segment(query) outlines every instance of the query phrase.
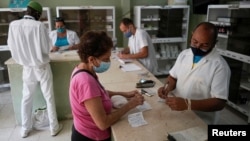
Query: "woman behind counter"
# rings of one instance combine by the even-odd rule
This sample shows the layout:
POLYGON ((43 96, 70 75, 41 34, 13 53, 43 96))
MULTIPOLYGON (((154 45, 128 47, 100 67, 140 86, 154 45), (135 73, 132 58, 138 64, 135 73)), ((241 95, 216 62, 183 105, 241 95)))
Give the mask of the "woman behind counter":
POLYGON ((51 52, 54 52, 60 50, 72 50, 77 49, 77 45, 80 41, 78 36, 75 31, 74 31, 67 29, 66 30, 64 19, 61 17, 57 17, 55 20, 55 26, 56 30, 51 31, 49 35, 52 43, 52 47, 51 52))
POLYGON ((112 124, 119 120, 125 113, 139 105, 143 105, 144 97, 136 90, 128 92, 114 92, 106 90, 99 81, 96 73, 100 73, 104 72, 108 70, 110 66, 110 62, 111 50, 113 46, 112 40, 105 32, 101 31, 88 31, 81 37, 79 45, 78 53, 81 60, 80 64, 77 65, 73 71, 71 77, 69 95, 73 118, 73 125, 72 130, 71 141, 111 141, 111 132, 110 128, 112 124), (126 104, 120 108, 112 112, 112 106, 111 97, 115 95, 121 95, 127 98, 130 98, 126 104))

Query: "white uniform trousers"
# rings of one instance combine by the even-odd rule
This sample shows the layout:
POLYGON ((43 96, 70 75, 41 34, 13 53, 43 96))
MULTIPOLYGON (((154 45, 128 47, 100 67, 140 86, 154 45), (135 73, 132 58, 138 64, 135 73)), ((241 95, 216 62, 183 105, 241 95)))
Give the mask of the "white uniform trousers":
POLYGON ((37 67, 31 67, 23 66, 23 93, 21 109, 22 123, 22 129, 25 130, 31 130, 32 128, 32 113, 33 101, 33 97, 40 82, 40 87, 43 94, 44 100, 45 98, 47 108, 50 125, 50 130, 53 130, 58 129, 59 125, 58 124, 56 109, 55 104, 53 86, 53 78, 50 66, 50 64, 45 64, 45 65, 37 67))

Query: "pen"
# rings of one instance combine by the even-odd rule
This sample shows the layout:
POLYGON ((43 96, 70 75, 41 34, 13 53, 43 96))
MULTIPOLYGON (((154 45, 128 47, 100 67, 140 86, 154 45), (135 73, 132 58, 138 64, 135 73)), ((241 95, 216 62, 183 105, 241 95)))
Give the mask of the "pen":
POLYGON ((141 93, 146 95, 147 96, 151 97, 152 95, 148 93, 148 92, 143 89, 141 89, 141 93))
POLYGON ((162 92, 165 96, 165 91, 168 84, 169 83, 165 83, 162 90, 162 92))

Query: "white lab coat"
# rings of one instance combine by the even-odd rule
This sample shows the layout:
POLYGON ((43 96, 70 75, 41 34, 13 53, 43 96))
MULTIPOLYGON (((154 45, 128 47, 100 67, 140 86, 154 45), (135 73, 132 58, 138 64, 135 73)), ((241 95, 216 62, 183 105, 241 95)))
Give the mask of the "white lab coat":
POLYGON ((13 59, 19 64, 23 66, 23 95, 21 108, 22 124, 22 130, 32 130, 32 107, 33 95, 39 83, 44 97, 47 105, 48 115, 50 122, 50 129, 55 130, 59 128, 55 106, 53 87, 53 79, 51 70, 49 62, 50 61, 49 56, 50 49, 48 32, 46 27, 43 23, 39 21, 35 21, 33 17, 25 15, 23 19, 17 20, 10 23, 8 37, 8 46, 10 49, 13 59))
MULTIPOLYGON (((80 40, 78 36, 75 31, 70 30, 66 29, 67 39, 70 47, 71 46, 77 44, 81 41, 80 40)), ((51 47, 55 45, 57 38, 57 30, 54 30, 50 32, 49 35, 49 36, 51 40, 51 47)))
MULTIPOLYGON (((189 99, 198 100, 210 98, 228 99, 229 87, 230 76, 231 72, 227 63, 218 53, 215 47, 209 54, 205 56, 196 64, 195 68, 192 69, 193 61, 193 54, 191 49, 187 49, 181 52, 178 57, 174 66, 170 71, 171 76, 177 79, 176 89, 173 91, 176 96, 189 99)), ((218 117, 218 112, 206 112, 194 111, 209 124, 216 124, 218 117)))
POLYGON ((156 58, 154 46, 153 47, 152 41, 150 37, 147 32, 141 29, 136 29, 136 33, 129 38, 128 45, 130 49, 130 53, 133 54, 135 54, 141 51, 139 50, 146 46, 148 47, 148 57, 140 59, 137 60, 142 63, 150 72, 155 73, 157 72, 158 64, 156 58))

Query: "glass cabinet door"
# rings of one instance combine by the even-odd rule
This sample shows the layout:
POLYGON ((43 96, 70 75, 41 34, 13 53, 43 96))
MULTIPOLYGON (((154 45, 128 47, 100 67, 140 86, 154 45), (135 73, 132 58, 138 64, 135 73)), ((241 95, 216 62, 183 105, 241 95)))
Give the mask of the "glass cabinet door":
POLYGON ((157 37, 161 38, 176 37, 182 37, 182 27, 183 23, 184 9, 179 8, 174 9, 170 8, 171 9, 159 9, 159 17, 160 15, 159 27, 157 35, 157 37))
POLYGON ((11 21, 19 19, 23 17, 24 13, 25 12, 16 12, 4 11, 0 11, 0 45, 7 45, 7 40, 8 32, 9 24, 11 21))
POLYGON ((249 101, 250 103, 250 63, 247 63, 237 60, 224 56, 223 56, 227 62, 230 68, 231 72, 230 84, 229 91, 229 100, 236 104, 242 104, 240 105, 246 104, 250 104, 249 101))
POLYGON ((142 8, 140 12, 141 14, 141 18, 139 19, 141 24, 139 28, 141 28, 147 31, 149 35, 153 38, 157 38, 156 37, 158 30, 159 25, 158 27, 158 25, 160 20, 159 13, 159 8, 142 8))
POLYGON ((62 16, 65 20, 66 25, 69 29, 73 30, 77 33, 79 37, 85 33, 86 31, 93 30, 106 31, 111 38, 115 38, 114 35, 114 20, 113 9, 78 9, 74 8, 70 9, 65 8, 60 8, 58 11, 58 16, 62 16))
POLYGON ((232 19, 232 23, 230 28, 229 26, 228 46, 227 49, 238 53, 246 55, 250 55, 250 41, 249 43, 250 37, 250 33, 249 29, 250 23, 250 9, 248 8, 238 8, 240 9, 235 9, 231 10, 231 13, 230 18, 232 19))

